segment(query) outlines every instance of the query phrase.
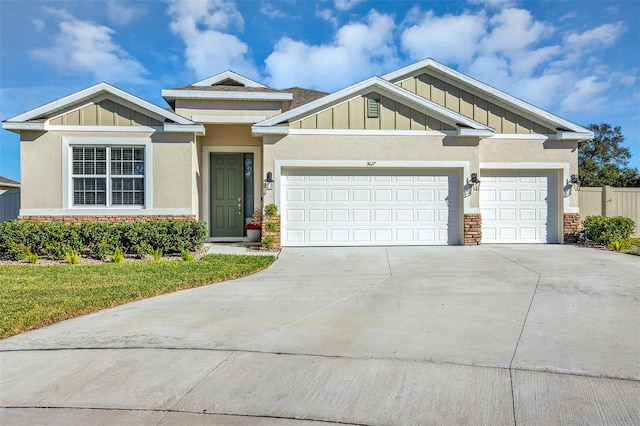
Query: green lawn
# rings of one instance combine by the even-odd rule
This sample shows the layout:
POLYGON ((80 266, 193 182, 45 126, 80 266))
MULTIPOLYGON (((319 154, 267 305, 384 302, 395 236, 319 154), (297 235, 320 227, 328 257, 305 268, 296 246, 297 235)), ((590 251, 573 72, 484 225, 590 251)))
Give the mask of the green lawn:
POLYGON ((111 264, 38 266, 34 265, 0 265, 0 339, 66 319, 125 303, 179 290, 191 288, 244 276, 266 268, 276 260, 274 256, 207 255, 200 260, 191 262, 177 261, 142 262, 111 264))

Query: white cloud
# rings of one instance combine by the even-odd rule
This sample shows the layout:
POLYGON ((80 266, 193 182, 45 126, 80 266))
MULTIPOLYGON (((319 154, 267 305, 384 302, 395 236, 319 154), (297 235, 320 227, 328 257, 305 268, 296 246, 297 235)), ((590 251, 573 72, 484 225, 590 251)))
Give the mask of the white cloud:
POLYGON ((41 19, 35 19, 32 21, 34 28, 34 30, 38 32, 43 31, 46 27, 46 26, 45 22, 41 19))
POLYGON ((330 22, 336 29, 338 25, 338 19, 334 15, 332 10, 330 9, 321 9, 317 7, 316 6, 316 10, 315 15, 316 17, 324 20, 330 22))
POLYGON ((616 42, 620 35, 627 29, 623 22, 618 22, 614 24, 605 24, 595 28, 579 33, 572 33, 566 36, 565 39, 566 43, 573 49, 587 49, 595 47, 609 46, 616 42))
POLYGON ((111 22, 121 25, 126 25, 134 20, 144 13, 144 9, 125 5, 124 2, 116 0, 107 0, 105 1, 107 12, 107 16, 111 22))
POLYGON ((180 36, 186 45, 185 54, 187 66, 194 70, 197 78, 204 78, 225 70, 229 69, 251 78, 258 78, 258 71, 248 55, 250 47, 235 35, 226 32, 232 29, 242 30, 244 26, 244 19, 233 2, 221 0, 170 0, 168 14, 172 19, 170 26, 171 31, 180 36))
POLYGON ((260 13, 266 16, 271 19, 283 18, 287 16, 287 14, 273 6, 271 3, 267 2, 261 5, 260 9, 260 13))
POLYGON ((472 14, 466 12, 461 15, 446 15, 441 17, 435 16, 430 10, 421 17, 412 9, 410 19, 416 23, 405 29, 401 36, 401 44, 403 48, 412 58, 417 60, 429 57, 442 62, 466 63, 477 53, 479 39, 485 34, 486 20, 484 13, 472 14))
POLYGON ((312 45, 286 38, 280 40, 271 54, 265 61, 270 85, 279 88, 298 86, 330 91, 346 86, 362 79, 388 71, 399 64, 393 38, 394 21, 392 17, 371 10, 364 22, 352 22, 340 28, 337 32, 332 43, 323 45, 312 45))
POLYGON ((144 82, 143 76, 147 74, 147 70, 137 61, 130 57, 128 53, 112 40, 113 30, 105 26, 78 20, 64 10, 48 10, 62 19, 59 25, 60 32, 55 36, 55 43, 52 47, 35 49, 29 52, 34 58, 54 67, 67 72, 92 74, 96 80, 114 83, 121 82, 139 83, 144 82))
POLYGON ((552 29, 542 23, 534 21, 530 12, 523 9, 510 8, 502 11, 490 19, 491 31, 484 39, 481 47, 483 51, 496 52, 508 55, 519 52, 540 41, 552 29))
POLYGON ((564 99, 561 104, 562 110, 567 112, 584 111, 592 111, 596 110, 604 105, 606 98, 603 94, 611 85, 611 82, 599 81, 596 76, 588 76, 579 80, 574 83, 572 89, 564 99))
POLYGON ((334 4, 335 6, 338 10, 347 11, 349 10, 359 3, 360 3, 364 0, 334 0, 334 4))

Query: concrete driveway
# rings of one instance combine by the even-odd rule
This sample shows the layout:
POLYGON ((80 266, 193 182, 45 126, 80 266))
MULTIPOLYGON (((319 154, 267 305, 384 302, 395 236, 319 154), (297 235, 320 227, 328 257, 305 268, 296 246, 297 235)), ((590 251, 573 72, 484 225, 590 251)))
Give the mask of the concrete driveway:
POLYGON ((377 425, 438 424, 640 424, 640 257, 571 246, 550 245, 486 246, 474 247, 285 248, 272 268, 250 277, 149 299, 88 315, 0 341, 0 424, 167 424, 290 425, 322 423, 377 425))

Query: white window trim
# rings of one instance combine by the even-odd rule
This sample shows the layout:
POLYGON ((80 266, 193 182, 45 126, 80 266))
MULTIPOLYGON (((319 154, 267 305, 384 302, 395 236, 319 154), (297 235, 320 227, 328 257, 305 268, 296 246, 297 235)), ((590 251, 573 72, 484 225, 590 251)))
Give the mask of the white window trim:
POLYGON ((128 214, 132 211, 139 210, 148 210, 153 209, 153 152, 151 138, 126 138, 104 137, 62 137, 62 209, 67 210, 72 213, 83 214, 95 214, 99 211, 102 214, 128 214), (133 147, 137 146, 145 148, 145 163, 144 184, 145 198, 144 206, 123 206, 119 205, 116 207, 94 206, 73 206, 73 199, 72 157, 71 150, 73 146, 129 146, 133 147))
POLYGON ((207 224, 207 237, 211 237, 210 232, 210 189, 210 153, 252 153, 254 157, 254 208, 261 208, 262 202, 262 193, 261 193, 263 177, 262 153, 260 146, 202 146, 202 186, 203 190, 202 199, 202 214, 199 219, 207 224))

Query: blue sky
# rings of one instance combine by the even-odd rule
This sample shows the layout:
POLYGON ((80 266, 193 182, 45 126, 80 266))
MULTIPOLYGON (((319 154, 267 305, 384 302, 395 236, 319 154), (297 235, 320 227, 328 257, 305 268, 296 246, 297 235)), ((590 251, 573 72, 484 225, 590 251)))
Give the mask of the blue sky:
MULTIPOLYGON (((3 120, 104 80, 165 108, 160 89, 185 85, 229 69, 276 88, 298 86, 331 92, 374 75, 380 75, 430 56, 437 61, 581 125, 604 122, 620 125, 634 156, 629 165, 640 169, 640 3, 636 0, 611 1, 569 0, 519 1, 515 0, 423 1, 406 0, 386 1, 348 0, 305 1, 297 0, 250 1, 200 0, 117 0, 74 1, 0 0, 0 116, 3 120)), ((4 130, 0 132, 0 175, 20 181, 18 135, 4 130)))

